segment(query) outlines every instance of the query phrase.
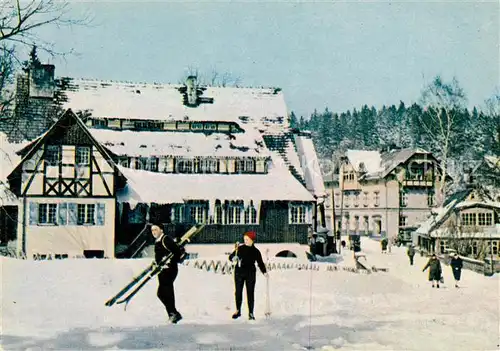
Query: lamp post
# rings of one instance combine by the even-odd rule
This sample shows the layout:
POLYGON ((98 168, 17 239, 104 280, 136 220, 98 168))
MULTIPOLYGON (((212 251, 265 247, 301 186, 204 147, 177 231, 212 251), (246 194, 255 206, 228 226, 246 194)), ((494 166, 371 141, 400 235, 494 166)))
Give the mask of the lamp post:
POLYGON ((341 195, 340 214, 340 218, 339 227, 340 227, 338 231, 339 235, 339 255, 341 252, 341 237, 343 226, 343 210, 344 190, 344 166, 347 162, 347 157, 343 155, 340 159, 340 169, 338 170, 341 170, 339 177, 339 182, 341 182, 341 195))
MULTIPOLYGON (((332 172, 331 194, 332 202, 332 219, 333 223, 332 224, 332 228, 334 240, 334 248, 336 248, 337 244, 337 229, 336 225, 335 206, 334 188, 335 178, 335 167, 333 167, 332 172)), ((335 165, 334 155, 332 158, 334 162, 333 165, 335 165)))

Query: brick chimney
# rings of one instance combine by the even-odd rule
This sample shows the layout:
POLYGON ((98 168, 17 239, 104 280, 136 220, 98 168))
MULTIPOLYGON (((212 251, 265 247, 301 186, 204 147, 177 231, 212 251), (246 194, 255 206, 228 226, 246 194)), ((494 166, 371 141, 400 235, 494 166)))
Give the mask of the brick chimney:
POLYGON ((36 65, 32 65, 29 70, 29 97, 40 98, 54 98, 55 84, 54 78, 55 74, 55 66, 50 64, 40 64, 36 65))

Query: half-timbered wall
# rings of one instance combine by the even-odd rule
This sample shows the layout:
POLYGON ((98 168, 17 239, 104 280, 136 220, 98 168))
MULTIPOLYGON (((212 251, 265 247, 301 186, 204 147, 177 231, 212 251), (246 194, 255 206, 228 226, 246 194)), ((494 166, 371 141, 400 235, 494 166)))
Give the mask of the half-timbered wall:
POLYGON ((95 197, 114 197, 114 171, 98 150, 93 146, 84 145, 80 146, 70 145, 45 145, 28 160, 24 161, 23 168, 21 194, 31 196, 95 197))

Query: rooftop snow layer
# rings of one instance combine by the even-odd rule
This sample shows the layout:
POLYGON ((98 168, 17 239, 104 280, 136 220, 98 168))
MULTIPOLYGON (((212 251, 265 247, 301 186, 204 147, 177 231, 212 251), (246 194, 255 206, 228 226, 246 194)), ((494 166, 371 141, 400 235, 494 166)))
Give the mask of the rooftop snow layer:
POLYGON ((374 173, 378 172, 382 170, 381 165, 381 154, 377 151, 355 150, 348 150, 345 155, 348 157, 349 161, 356 171, 359 171, 360 163, 364 163, 364 167, 368 173, 374 173))
POLYGON ((172 156, 176 155, 183 156, 220 156, 224 157, 237 156, 260 156, 264 157, 269 155, 260 135, 241 133, 231 135, 220 133, 214 133, 210 134, 189 132, 147 131, 132 131, 128 130, 120 131, 104 129, 96 129, 90 128, 89 131, 98 141, 117 155, 140 156, 146 157, 153 156, 172 156))
POLYGON ((323 178, 312 139, 310 137, 302 136, 297 136, 295 139, 302 169, 303 171, 307 189, 317 197, 322 197, 326 195, 323 178))
POLYGON ((101 117, 127 119, 182 120, 186 117, 191 121, 236 121, 240 117, 246 116, 260 119, 271 124, 277 121, 286 121, 287 111, 283 94, 275 89, 268 89, 224 87, 207 87, 200 96, 214 99, 213 103, 202 103, 196 107, 188 107, 183 104, 183 95, 178 89, 184 85, 164 84, 140 84, 103 81, 96 81, 81 79, 73 79, 65 91, 67 99, 63 107, 75 110, 89 110, 94 117, 101 117))
POLYGON ((218 200, 243 200, 248 203, 252 200, 256 202, 267 200, 314 201, 312 195, 285 169, 278 165, 267 174, 242 174, 234 175, 212 174, 167 174, 136 170, 118 166, 120 170, 128 180, 127 185, 118 195, 118 202, 141 203, 183 203, 187 200, 208 200, 211 204, 218 200))

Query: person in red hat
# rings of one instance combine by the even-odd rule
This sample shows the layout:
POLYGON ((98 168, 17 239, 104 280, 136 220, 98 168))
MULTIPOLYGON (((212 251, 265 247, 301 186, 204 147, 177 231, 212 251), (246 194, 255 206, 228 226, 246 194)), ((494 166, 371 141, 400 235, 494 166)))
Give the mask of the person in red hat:
POLYGON ((236 248, 229 256, 229 260, 235 263, 235 272, 234 276, 235 288, 235 293, 236 311, 232 316, 233 319, 237 319, 241 316, 242 294, 244 285, 246 284, 247 300, 249 316, 249 320, 255 320, 253 311, 254 309, 254 294, 256 279, 256 271, 255 262, 258 265, 260 270, 267 278, 268 274, 260 252, 255 246, 256 234, 254 231, 249 231, 244 234, 244 244, 236 243, 236 248))

